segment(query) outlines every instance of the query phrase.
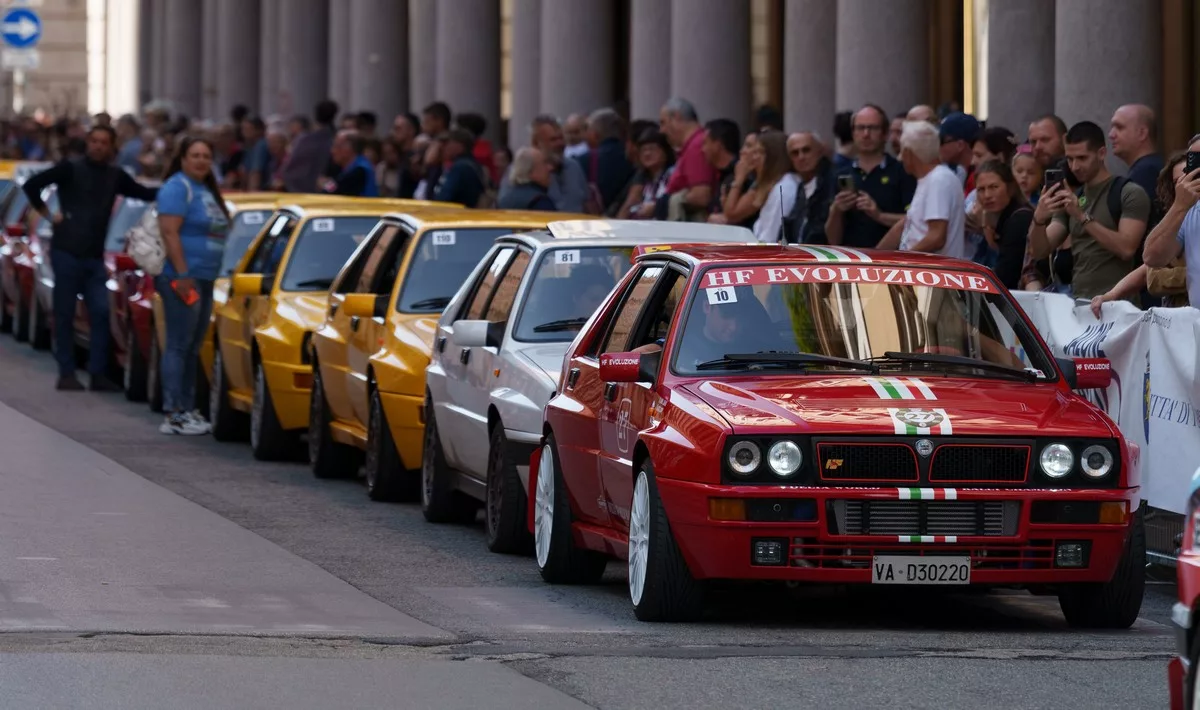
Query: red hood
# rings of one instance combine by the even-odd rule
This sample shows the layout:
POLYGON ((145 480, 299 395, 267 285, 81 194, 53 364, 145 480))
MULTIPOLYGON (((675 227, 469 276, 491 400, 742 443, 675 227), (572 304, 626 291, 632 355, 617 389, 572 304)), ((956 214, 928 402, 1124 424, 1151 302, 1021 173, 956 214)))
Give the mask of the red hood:
POLYGON ((904 376, 898 377, 836 376, 828 377, 729 378, 691 382, 682 389, 715 409, 739 434, 758 429, 798 428, 801 432, 850 434, 903 435, 1036 436, 1107 437, 1116 433, 1105 416, 1080 397, 1064 393, 1054 384, 1028 384, 1004 380, 904 376))

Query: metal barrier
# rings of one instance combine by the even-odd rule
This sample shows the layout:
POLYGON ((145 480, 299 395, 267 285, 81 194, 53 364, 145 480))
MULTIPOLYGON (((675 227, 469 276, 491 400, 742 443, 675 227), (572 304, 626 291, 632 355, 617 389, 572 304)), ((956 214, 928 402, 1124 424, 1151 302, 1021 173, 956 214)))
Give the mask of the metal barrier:
POLYGON ((1147 563, 1175 568, 1185 522, 1184 516, 1170 511, 1148 506, 1145 515, 1145 521, 1147 552, 1147 563))

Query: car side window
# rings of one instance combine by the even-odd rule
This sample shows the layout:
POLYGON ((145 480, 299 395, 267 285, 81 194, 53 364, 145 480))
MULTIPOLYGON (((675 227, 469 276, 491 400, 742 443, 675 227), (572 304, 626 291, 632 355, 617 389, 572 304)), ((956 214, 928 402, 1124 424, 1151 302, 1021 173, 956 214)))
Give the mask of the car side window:
MULTIPOLYGON (((393 248, 400 239, 404 231, 397 225, 386 225, 382 227, 382 232, 366 254, 363 268, 352 292, 359 293, 383 293, 378 287, 379 281, 385 276, 390 267, 390 262, 395 260, 389 258, 393 252, 393 248)), ((390 292, 390 281, 386 292, 390 292)))
POLYGON ((598 352, 623 352, 629 349, 628 344, 641 311, 663 271, 663 266, 647 266, 634 280, 625 295, 612 320, 608 334, 598 352))
POLYGON ((263 270, 263 274, 275 274, 278 270, 285 252, 298 221, 295 219, 289 219, 275 238, 267 255, 263 270))
POLYGON ((645 328, 634 331, 641 334, 637 342, 631 343, 631 348, 652 344, 663 345, 668 333, 671 323, 683 297, 687 281, 686 276, 681 272, 674 269, 669 269, 660 280, 660 284, 657 291, 664 295, 655 308, 653 318, 647 321, 645 328))
POLYGON ((482 319, 489 300, 497 282, 515 251, 513 247, 506 247, 496 251, 487 267, 482 273, 479 280, 475 286, 464 317, 469 320, 477 320, 482 319))
POLYGON ((513 258, 497 286, 487 309, 485 320, 493 322, 506 322, 515 302, 515 296, 531 261, 531 254, 521 249, 513 258))
POLYGON ((247 269, 247 273, 265 273, 265 268, 274 249, 274 244, 288 225, 289 217, 285 214, 277 217, 270 227, 263 239, 259 242, 255 251, 249 262, 247 269))

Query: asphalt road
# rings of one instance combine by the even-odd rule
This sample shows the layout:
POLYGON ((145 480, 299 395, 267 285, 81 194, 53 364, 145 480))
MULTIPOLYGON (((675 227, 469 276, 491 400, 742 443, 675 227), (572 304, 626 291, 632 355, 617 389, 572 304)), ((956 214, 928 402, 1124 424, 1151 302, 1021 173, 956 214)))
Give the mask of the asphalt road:
POLYGON ((117 395, 54 392, 52 359, 2 336, 0 343, 0 461, 0 706, 154 707, 146 698, 171 696, 177 707, 266 707, 450 707, 506 706, 631 708, 758 707, 1034 708, 1164 707, 1167 697, 1165 668, 1173 647, 1168 622, 1174 590, 1170 582, 1152 583, 1138 624, 1126 633, 1089 633, 1067 630, 1054 598, 1015 593, 931 595, 898 590, 748 586, 720 594, 703 624, 651 625, 636 623, 628 606, 623 568, 614 564, 599 587, 551 588, 542 583, 532 559, 489 554, 481 528, 426 524, 417 506, 370 503, 360 483, 315 481, 306 465, 257 463, 245 445, 159 435, 157 416, 117 395), (122 583, 135 576, 138 584, 184 589, 146 602, 138 590, 104 593, 88 604, 60 590, 103 578, 122 583), (27 571, 36 545, 61 545, 68 574, 60 576, 27 571), (15 589, 32 585, 47 597, 43 609, 22 612, 15 589), (216 617, 180 609, 210 600, 236 599, 216 617), (134 515, 114 528, 87 517, 121 512, 121 500, 134 515), (228 682, 195 684, 197 676, 225 678, 228 682), (261 598, 272 599, 271 616, 260 613, 261 598))

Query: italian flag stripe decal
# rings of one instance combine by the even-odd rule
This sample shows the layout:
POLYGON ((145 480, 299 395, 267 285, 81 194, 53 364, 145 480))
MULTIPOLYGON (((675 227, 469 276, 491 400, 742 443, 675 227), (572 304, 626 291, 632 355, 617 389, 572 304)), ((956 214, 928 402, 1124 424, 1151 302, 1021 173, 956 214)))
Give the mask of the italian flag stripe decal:
POLYGON ((858 250, 844 247, 802 245, 795 248, 809 255, 819 262, 824 263, 869 263, 873 260, 863 252, 858 250))
POLYGON ((881 399, 906 400, 937 400, 936 396, 928 386, 920 379, 911 377, 902 378, 895 377, 868 377, 863 378, 881 399))
POLYGON ((924 410, 893 408, 887 409, 894 423, 894 431, 895 435, 922 436, 933 434, 935 427, 938 434, 947 436, 953 434, 953 428, 951 420, 946 411, 940 408, 924 410), (925 427, 920 422, 929 423, 925 427))
POLYGON ((944 543, 948 543, 952 544, 957 542, 957 536, 941 536, 919 535, 898 535, 898 543, 924 543, 929 544, 944 543))
POLYGON ((897 491, 899 500, 957 500, 957 490, 952 488, 899 488, 897 491))

